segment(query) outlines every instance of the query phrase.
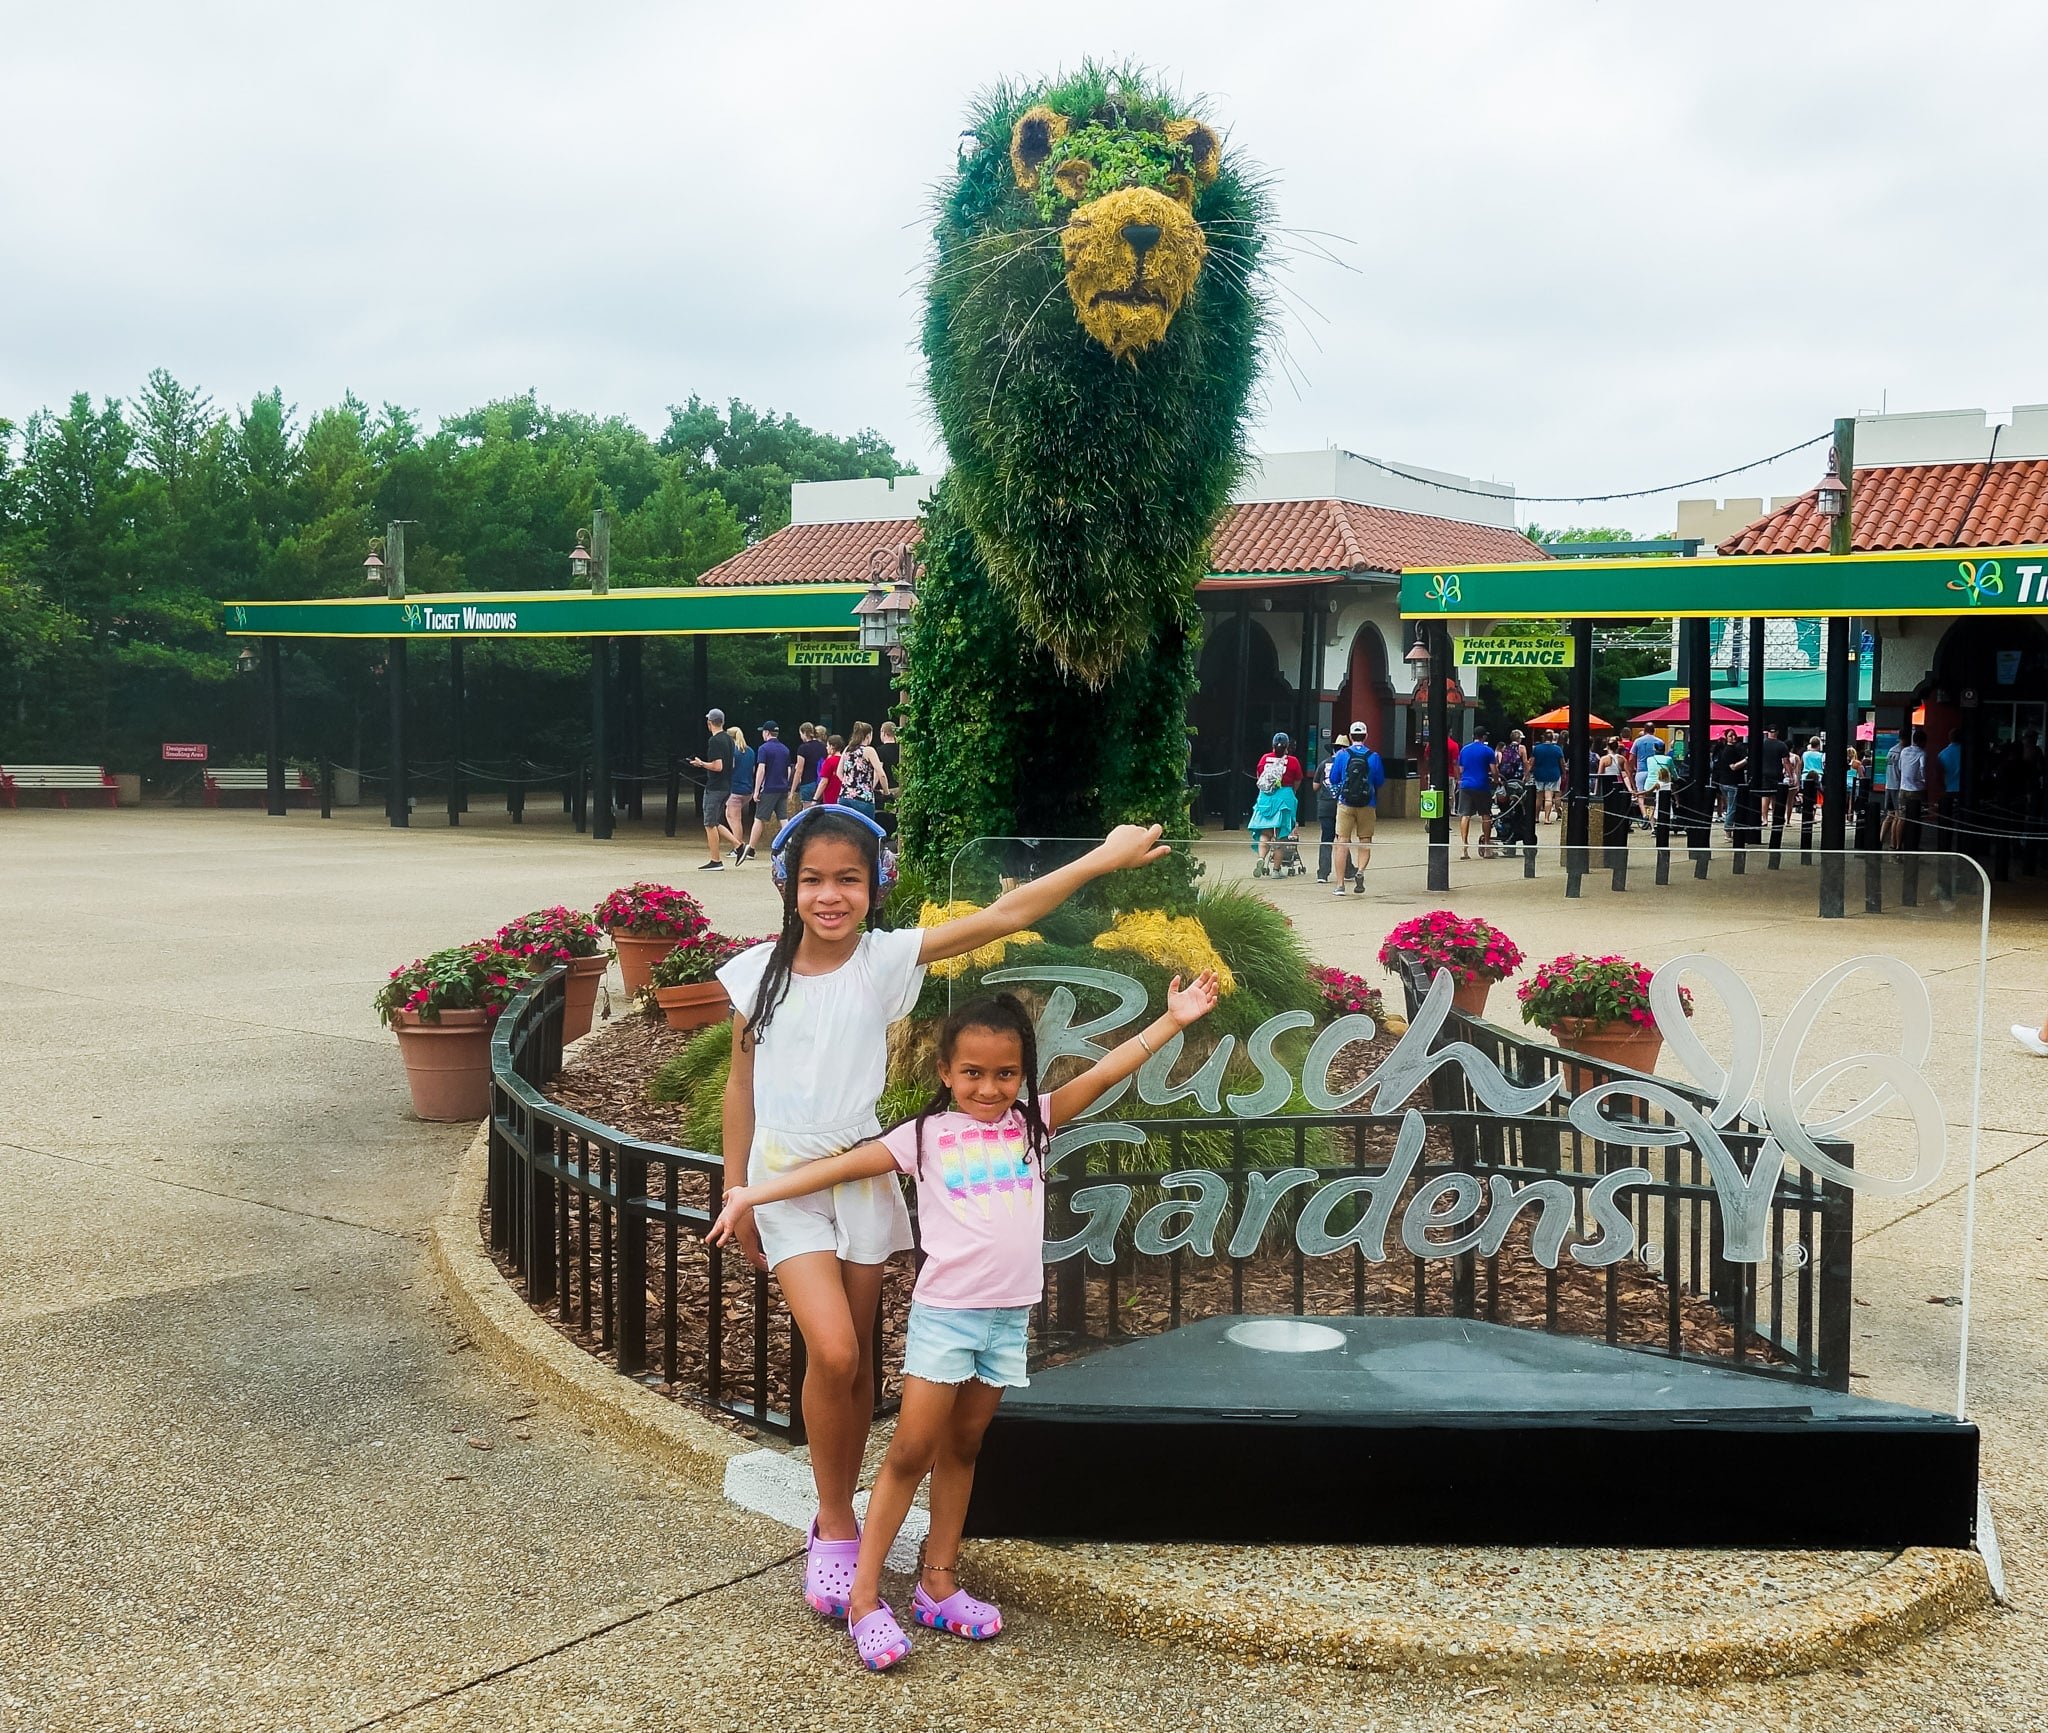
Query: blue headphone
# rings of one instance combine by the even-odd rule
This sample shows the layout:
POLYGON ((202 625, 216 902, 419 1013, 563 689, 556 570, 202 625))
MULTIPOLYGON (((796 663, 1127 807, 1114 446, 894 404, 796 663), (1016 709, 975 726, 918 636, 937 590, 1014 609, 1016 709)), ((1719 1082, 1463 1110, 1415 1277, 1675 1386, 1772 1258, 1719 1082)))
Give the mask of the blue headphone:
MULTIPOLYGON (((808 807, 791 817, 782 827, 771 843, 771 869, 773 880, 779 887, 787 883, 786 845, 797 828, 815 815, 827 812, 862 826, 874 834, 879 844, 886 842, 888 833, 877 821, 854 809, 842 805, 808 807)), ((880 885, 885 892, 894 884, 897 875, 895 862, 887 850, 878 848, 880 885)))

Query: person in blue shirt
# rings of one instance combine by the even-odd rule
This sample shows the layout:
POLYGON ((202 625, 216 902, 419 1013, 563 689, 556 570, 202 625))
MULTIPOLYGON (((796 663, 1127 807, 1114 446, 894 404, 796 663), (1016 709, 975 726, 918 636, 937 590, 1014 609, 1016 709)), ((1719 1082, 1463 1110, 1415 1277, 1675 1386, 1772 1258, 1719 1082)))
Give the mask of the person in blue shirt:
POLYGON ((1489 743, 1485 728, 1475 728, 1473 739, 1459 753, 1458 813, 1460 822, 1461 858, 1470 859, 1470 826, 1475 817, 1481 821, 1483 839, 1486 825, 1491 822, 1492 786, 1496 776, 1496 753, 1489 743))
POLYGON ((1943 794, 1946 799, 1952 800, 1959 795, 1961 783, 1962 751, 1959 734, 1953 734, 1936 756, 1941 773, 1943 794))
POLYGON ((1336 883, 1334 895, 1343 896, 1348 884, 1356 894, 1364 895, 1363 870, 1369 862, 1376 821, 1377 793, 1384 780, 1383 762, 1367 743, 1368 727, 1361 720, 1351 723, 1346 743, 1334 756, 1329 769, 1329 785, 1337 800, 1334 860, 1336 883))
POLYGON ((761 726, 762 740, 757 752, 754 791, 754 820, 743 858, 751 859, 757 854, 759 842, 765 832, 772 837, 791 814, 786 810, 792 792, 793 774, 797 761, 795 753, 781 741, 778 722, 766 721, 761 726))
POLYGON ((1553 733, 1546 732, 1531 749, 1532 777, 1536 788, 1538 804, 1538 823, 1554 822, 1559 814, 1560 791, 1564 765, 1564 752, 1553 733))

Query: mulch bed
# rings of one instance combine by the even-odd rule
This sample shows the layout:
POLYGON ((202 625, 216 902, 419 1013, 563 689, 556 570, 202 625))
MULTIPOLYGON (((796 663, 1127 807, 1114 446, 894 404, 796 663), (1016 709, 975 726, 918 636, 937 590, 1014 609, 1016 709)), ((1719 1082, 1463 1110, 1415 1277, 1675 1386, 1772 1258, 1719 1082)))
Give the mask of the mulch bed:
MULTIPOLYGON (((715 1262, 722 1324, 717 1400, 726 1406, 788 1414, 790 1402, 789 1321, 772 1277, 756 1275, 734 1248, 713 1253, 690 1228, 653 1221, 647 1229, 649 1387, 678 1400, 702 1406, 712 1400, 710 1315, 715 1262), (766 1309, 765 1367, 757 1366, 755 1330, 766 1309), (672 1345, 663 1335, 665 1315, 678 1320, 672 1345)), ((1453 1315, 1453 1260, 1417 1261, 1399 1250, 1397 1209, 1386 1262, 1341 1255, 1298 1261, 1290 1249, 1261 1252, 1240 1264, 1242 1302, 1234 1300, 1231 1261, 1181 1256, 1179 1322, 1235 1312, 1285 1314, 1299 1309, 1309 1315, 1453 1315)), ((1496 1259, 1476 1261, 1474 1314, 1483 1320, 1598 1339, 1606 1337, 1611 1282, 1621 1343, 1661 1347, 1667 1340, 1670 1294, 1658 1276, 1632 1259, 1597 1271, 1564 1259, 1554 1273, 1537 1264, 1530 1252, 1531 1212, 1523 1212, 1496 1259)), ((650 1019, 631 1014, 599 1029, 546 1091, 551 1100, 641 1140, 679 1145, 683 1110, 646 1099, 647 1080, 690 1038, 650 1019)), ((1159 1333, 1174 1325, 1169 1261, 1148 1259, 1083 1270, 1085 1337, 1063 1334, 1041 1344, 1034 1363, 1049 1366, 1094 1350, 1107 1338, 1159 1333)), ((587 1322, 584 1288, 596 1304, 601 1260, 584 1254, 598 1226, 579 1211, 570 1220, 563 1303, 536 1308, 561 1333, 605 1359, 587 1322)), ((885 1277, 881 1342, 887 1402, 895 1395, 913 1274, 910 1259, 897 1259, 885 1277)), ((1709 1301, 1687 1294, 1679 1300, 1679 1335, 1686 1352, 1732 1360, 1734 1331, 1709 1301)), ((650 1188, 673 1205, 707 1208, 710 1182, 702 1171, 661 1167, 650 1172, 650 1188)), ((1386 1036, 1346 1053, 1338 1075, 1363 1076, 1393 1044, 1386 1036)), ((1348 1160, 1352 1136, 1363 1136, 1373 1157, 1391 1145, 1391 1127, 1336 1132, 1348 1160)), ((1435 1125, 1424 1144, 1423 1164, 1446 1161, 1450 1153, 1447 1132, 1435 1125)), ((1059 1277, 1048 1272, 1049 1299, 1059 1277)))

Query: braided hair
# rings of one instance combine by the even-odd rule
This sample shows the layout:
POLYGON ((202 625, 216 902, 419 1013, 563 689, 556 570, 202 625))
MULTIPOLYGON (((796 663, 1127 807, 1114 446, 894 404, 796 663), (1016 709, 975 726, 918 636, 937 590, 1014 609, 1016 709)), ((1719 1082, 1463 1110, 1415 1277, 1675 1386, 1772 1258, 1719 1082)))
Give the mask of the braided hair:
MULTIPOLYGON (((951 1064, 959 1036, 969 1028, 1016 1036, 1020 1044, 1023 1084, 1017 1104, 1026 1126, 1027 1155, 1037 1160, 1042 1171, 1052 1136, 1043 1116, 1038 1087, 1038 1059, 1034 1025, 1029 1011, 1014 994, 1003 993, 975 998, 949 1012, 938 1030, 935 1059, 939 1065, 951 1064)), ((954 1109, 951 1090, 942 1082, 914 1116, 914 1143, 917 1165, 921 1172, 924 1126, 931 1116, 954 1109)))
POLYGON ((805 819, 781 851, 785 870, 782 887, 784 906, 781 926, 747 1019, 744 1041, 749 1050, 755 1049, 788 992, 793 961, 804 930, 798 906, 798 889, 805 852, 821 840, 849 841, 859 850, 868 872, 869 907, 866 924, 869 929, 879 929, 883 905, 879 838, 866 825, 825 808, 805 819))

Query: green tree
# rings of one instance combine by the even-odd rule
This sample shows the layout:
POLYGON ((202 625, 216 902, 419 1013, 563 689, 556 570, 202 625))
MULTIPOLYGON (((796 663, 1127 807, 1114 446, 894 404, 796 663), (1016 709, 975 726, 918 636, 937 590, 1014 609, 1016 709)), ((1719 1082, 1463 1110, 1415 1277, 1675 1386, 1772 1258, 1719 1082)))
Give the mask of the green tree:
POLYGON ((760 413, 734 398, 723 413, 693 394, 685 406, 669 408, 670 420, 658 443, 663 454, 681 457, 703 472, 738 517, 751 542, 788 523, 792 482, 903 476, 914 472, 898 460, 890 443, 869 428, 844 439, 815 431, 788 414, 760 413))

